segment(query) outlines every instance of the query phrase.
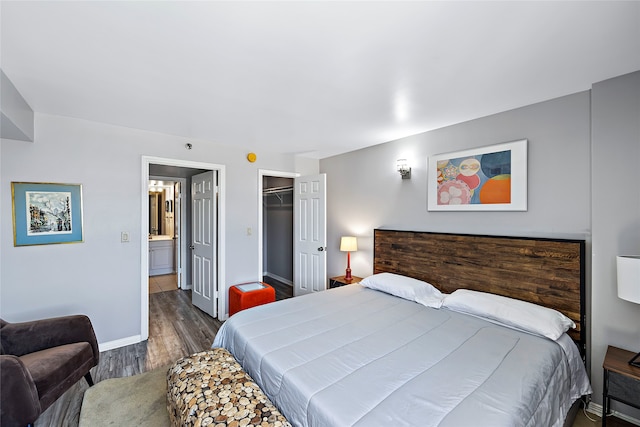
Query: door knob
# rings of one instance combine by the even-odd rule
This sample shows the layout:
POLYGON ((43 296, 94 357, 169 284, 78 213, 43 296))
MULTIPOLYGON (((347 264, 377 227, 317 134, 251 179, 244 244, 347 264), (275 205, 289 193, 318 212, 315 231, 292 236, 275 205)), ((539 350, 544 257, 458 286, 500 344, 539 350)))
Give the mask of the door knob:
POLYGON ((193 244, 189 246, 189 249, 193 250, 194 249, 194 245, 193 244))
POLYGON ((323 252, 325 249, 325 247, 320 247, 317 249, 319 252, 323 252))

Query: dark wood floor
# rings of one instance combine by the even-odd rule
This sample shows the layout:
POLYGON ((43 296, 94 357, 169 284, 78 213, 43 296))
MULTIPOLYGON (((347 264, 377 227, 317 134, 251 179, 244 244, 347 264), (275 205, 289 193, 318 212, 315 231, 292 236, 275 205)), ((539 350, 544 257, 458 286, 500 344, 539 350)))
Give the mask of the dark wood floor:
POLYGON ((276 294, 276 301, 293 297, 293 288, 292 286, 278 280, 269 276, 263 276, 263 282, 268 284, 272 286, 275 290, 276 294))
MULTIPOLYGON (((179 290, 149 294, 149 337, 147 341, 101 353, 99 365, 92 369, 91 373, 95 383, 106 379, 130 376, 171 364, 181 357, 210 348, 221 322, 208 316, 191 304, 191 292, 179 290)), ((82 379, 45 411, 35 423, 35 427, 77 427, 83 395, 88 386, 82 379)))

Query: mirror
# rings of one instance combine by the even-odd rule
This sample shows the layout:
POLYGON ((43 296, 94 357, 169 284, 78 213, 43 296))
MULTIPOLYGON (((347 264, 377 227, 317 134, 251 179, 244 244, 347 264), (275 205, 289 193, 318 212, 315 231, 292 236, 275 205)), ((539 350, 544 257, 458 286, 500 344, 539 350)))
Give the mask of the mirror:
POLYGON ((149 236, 174 236, 174 182, 168 182, 149 180, 149 236))

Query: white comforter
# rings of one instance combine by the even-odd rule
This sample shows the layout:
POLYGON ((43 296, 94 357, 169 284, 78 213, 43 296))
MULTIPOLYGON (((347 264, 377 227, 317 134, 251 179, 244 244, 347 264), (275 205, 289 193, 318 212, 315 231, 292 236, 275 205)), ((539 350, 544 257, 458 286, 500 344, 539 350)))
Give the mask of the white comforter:
POLYGON ((357 285, 349 286, 261 306, 236 314, 225 323, 216 336, 213 346, 226 347, 294 426, 493 426, 561 426, 568 410, 574 400, 592 391, 575 345, 565 336, 560 340, 563 344, 445 309, 435 309, 357 285))

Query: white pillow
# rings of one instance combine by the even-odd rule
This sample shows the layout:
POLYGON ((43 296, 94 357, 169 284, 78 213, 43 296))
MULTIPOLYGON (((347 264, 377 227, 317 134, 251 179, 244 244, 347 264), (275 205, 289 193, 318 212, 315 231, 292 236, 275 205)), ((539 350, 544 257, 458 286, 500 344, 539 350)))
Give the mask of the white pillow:
POLYGON ((364 279, 359 283, 368 288, 381 291, 412 301, 418 302, 425 305, 438 308, 441 306, 444 295, 429 283, 405 276, 391 273, 378 273, 364 279))
POLYGON ((458 289, 444 298, 443 306, 451 310, 474 315, 496 321, 505 325, 550 338, 555 341, 567 330, 576 326, 573 321, 558 311, 523 301, 493 294, 463 289, 458 289))

